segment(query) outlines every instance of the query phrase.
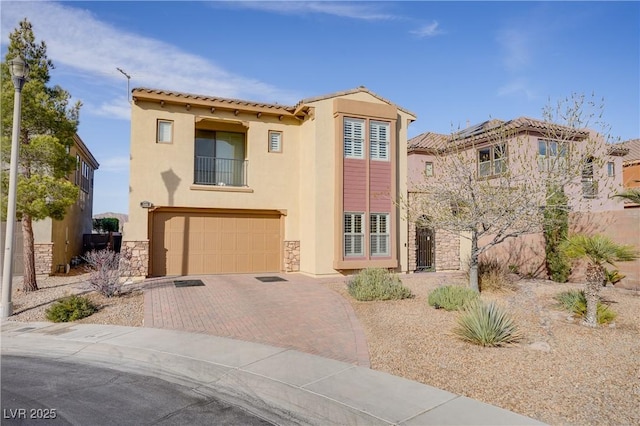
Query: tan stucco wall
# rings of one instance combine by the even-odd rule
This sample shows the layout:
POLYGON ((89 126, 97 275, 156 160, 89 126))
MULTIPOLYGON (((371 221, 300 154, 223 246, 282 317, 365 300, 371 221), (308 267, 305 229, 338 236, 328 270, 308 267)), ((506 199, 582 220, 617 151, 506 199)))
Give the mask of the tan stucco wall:
MULTIPOLYGON (((311 108, 310 116, 304 120, 263 114, 260 118, 253 112, 235 112, 217 109, 213 112, 208 108, 167 103, 162 107, 158 101, 139 100, 132 104, 129 222, 124 227, 124 241, 148 241, 148 210, 140 206, 141 201, 149 201, 156 207, 183 207, 276 210, 285 212, 283 241, 300 242, 300 272, 316 275, 338 274, 333 265, 336 238, 342 238, 342 222, 336 222, 336 151, 342 138, 336 138, 336 120, 333 108, 335 98, 330 97, 305 104, 311 108), (221 122, 226 126, 246 126, 246 154, 248 173, 248 187, 244 188, 193 185, 194 163, 194 131, 197 118, 207 117, 206 125, 213 129, 221 122), (156 144, 156 119, 173 120, 173 144, 156 144), (268 153, 268 130, 283 131, 282 153, 268 153)), ((398 166, 397 170, 398 194, 406 194, 406 149, 408 114, 400 112, 398 116, 398 166)), ((399 249, 401 270, 407 271, 407 255, 406 251, 407 225, 398 213, 396 244, 399 249)), ((354 93, 340 98, 389 105, 367 93, 354 93)))
POLYGON ((276 117, 263 117, 259 122, 253 114, 241 113, 237 116, 230 112, 223 111, 212 114, 205 109, 192 108, 189 112, 182 106, 167 106, 163 109, 157 104, 141 102, 132 106, 129 221, 124 230, 125 239, 131 241, 142 241, 147 239, 147 210, 139 206, 141 201, 151 201, 156 208, 166 206, 286 210, 284 240, 295 240, 299 238, 298 228, 299 213, 297 195, 299 172, 297 165, 299 154, 299 126, 290 119, 281 121, 276 117), (247 188, 220 187, 200 185, 193 185, 194 165, 194 137, 196 115, 248 122, 249 127, 246 133, 247 188), (156 119, 174 120, 174 135, 172 144, 156 144, 156 119), (283 131, 282 153, 268 153, 268 130, 283 131))

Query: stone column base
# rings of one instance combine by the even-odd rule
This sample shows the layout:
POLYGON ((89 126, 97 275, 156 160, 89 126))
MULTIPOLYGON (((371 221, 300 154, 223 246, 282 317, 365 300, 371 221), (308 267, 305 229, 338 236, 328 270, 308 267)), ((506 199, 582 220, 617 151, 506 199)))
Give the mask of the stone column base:
POLYGON ((284 241, 284 268, 285 272, 298 272, 300 269, 300 241, 284 241))

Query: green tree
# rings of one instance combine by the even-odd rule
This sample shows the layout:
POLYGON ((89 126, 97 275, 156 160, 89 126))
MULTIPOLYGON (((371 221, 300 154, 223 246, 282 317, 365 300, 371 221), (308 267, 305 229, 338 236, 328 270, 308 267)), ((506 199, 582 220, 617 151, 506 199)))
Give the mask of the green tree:
POLYGON ((592 236, 581 234, 577 234, 572 236, 561 244, 561 249, 569 258, 576 259, 582 259, 587 261, 585 295, 587 302, 587 312, 585 318, 585 324, 592 327, 597 327, 597 307, 599 300, 599 293, 600 289, 606 282, 606 271, 605 264, 610 264, 615 266, 613 262, 626 261, 631 261, 637 259, 640 255, 633 246, 623 245, 616 243, 606 236, 597 234, 592 236))
POLYGON ((93 219, 93 229, 100 233, 119 232, 119 220, 116 218, 99 218, 97 219, 93 219))
POLYGON ((546 269, 549 276, 553 281, 564 283, 568 280, 571 270, 571 266, 566 256, 560 250, 560 244, 568 238, 569 216, 568 198, 562 188, 549 188, 547 191, 547 205, 544 210, 543 231, 545 242, 546 269))
MULTIPOLYGON (((77 129, 80 103, 71 104, 71 95, 59 86, 48 87, 53 62, 48 58, 44 41, 36 42, 31 23, 25 18, 11 34, 8 49, 0 70, 2 85, 1 101, 4 106, 13 105, 14 89, 8 66, 9 61, 18 56, 22 57, 30 67, 28 79, 22 90, 22 120, 19 141, 20 146, 17 189, 16 218, 22 221, 24 245, 24 273, 23 288, 26 292, 38 290, 35 271, 34 242, 32 222, 47 218, 62 219, 68 208, 76 202, 78 195, 78 188, 66 178, 75 166, 75 161, 68 153, 77 129)), ((1 142, 2 158, 9 158, 11 149, 11 134, 13 115, 12 108, 4 107, 1 113, 2 127, 1 142)), ((1 203, 2 220, 11 220, 15 218, 6 218, 7 208, 8 172, 3 169, 0 183, 2 191, 1 203)))

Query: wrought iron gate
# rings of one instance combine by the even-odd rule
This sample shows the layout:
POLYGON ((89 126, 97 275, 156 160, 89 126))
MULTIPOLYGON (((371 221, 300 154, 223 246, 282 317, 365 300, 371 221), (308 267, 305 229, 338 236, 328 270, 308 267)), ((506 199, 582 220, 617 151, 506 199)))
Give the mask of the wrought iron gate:
POLYGON ((416 230, 416 271, 435 271, 435 234, 432 229, 424 227, 418 227, 416 230))

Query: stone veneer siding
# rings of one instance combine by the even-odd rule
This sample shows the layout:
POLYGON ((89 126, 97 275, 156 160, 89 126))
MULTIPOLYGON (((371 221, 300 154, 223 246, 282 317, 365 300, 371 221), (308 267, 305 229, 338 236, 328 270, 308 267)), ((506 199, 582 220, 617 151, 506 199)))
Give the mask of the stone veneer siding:
POLYGON ((36 275, 49 275, 54 272, 53 257, 53 243, 34 243, 35 269, 36 275))
POLYGON ((284 266, 285 272, 298 272, 300 269, 300 241, 284 241, 284 266))
POLYGON ((121 256, 128 264, 129 272, 124 275, 136 279, 146 278, 149 272, 149 240, 144 241, 123 241, 121 248, 121 256))
MULTIPOLYGON (((436 231, 435 236, 435 271, 461 270, 460 253, 460 237, 451 232, 443 231, 436 231)), ((417 249, 416 240, 416 226, 414 222, 409 228, 409 251, 408 255, 409 261, 409 271, 415 271, 417 258, 416 253, 417 249)))

